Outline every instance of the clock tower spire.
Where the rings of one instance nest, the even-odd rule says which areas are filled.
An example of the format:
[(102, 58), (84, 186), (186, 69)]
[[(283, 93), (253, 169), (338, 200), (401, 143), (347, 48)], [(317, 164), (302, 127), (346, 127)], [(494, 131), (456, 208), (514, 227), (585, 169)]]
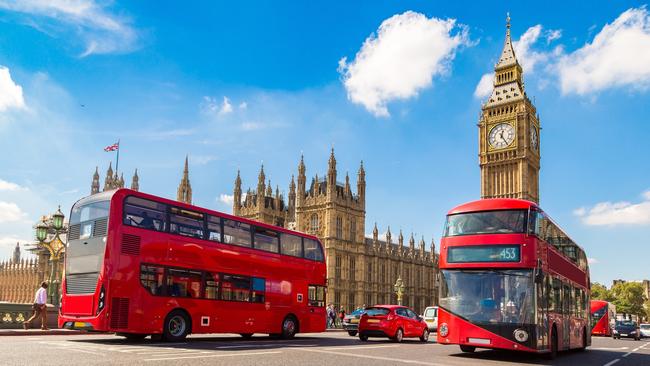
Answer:
[(506, 34), (504, 46), (499, 59), (494, 68), (493, 90), (489, 98), (482, 106), (479, 124), (479, 163), (481, 171), (481, 198), (520, 198), (539, 203), (539, 175), (540, 163), (539, 134), (540, 126), (536, 109), (526, 94), (523, 79), (523, 70), (516, 57), (510, 35), (510, 17), (508, 13), (506, 20)]

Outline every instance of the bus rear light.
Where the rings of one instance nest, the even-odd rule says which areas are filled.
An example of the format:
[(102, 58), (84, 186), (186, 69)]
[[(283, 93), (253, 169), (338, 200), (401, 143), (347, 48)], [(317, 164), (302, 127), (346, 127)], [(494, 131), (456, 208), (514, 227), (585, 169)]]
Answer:
[(105, 305), (105, 289), (103, 285), (102, 285), (99, 296), (99, 300), (98, 304), (97, 313), (98, 314), (101, 312)]
[(442, 323), (439, 328), (439, 334), (443, 337), (447, 337), (449, 333), (448, 325), (446, 323)]

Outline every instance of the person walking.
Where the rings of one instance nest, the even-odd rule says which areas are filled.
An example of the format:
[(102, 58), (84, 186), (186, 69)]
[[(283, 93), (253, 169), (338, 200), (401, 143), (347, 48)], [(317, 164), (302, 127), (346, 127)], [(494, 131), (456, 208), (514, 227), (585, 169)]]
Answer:
[(47, 326), (47, 292), (48, 284), (44, 281), (41, 286), (37, 291), (35, 295), (35, 299), (32, 307), (33, 313), (31, 317), (26, 321), (23, 324), (24, 329), (29, 329), (33, 320), (40, 316), (41, 320), (41, 330), (50, 330)]
[(328, 328), (335, 328), (335, 323), (336, 315), (333, 304), (329, 304), (327, 308), (328, 326)]
[(343, 324), (343, 323), (346, 313), (343, 307), (340, 307), (339, 314), (338, 312), (339, 323), (341, 326), (342, 328)]

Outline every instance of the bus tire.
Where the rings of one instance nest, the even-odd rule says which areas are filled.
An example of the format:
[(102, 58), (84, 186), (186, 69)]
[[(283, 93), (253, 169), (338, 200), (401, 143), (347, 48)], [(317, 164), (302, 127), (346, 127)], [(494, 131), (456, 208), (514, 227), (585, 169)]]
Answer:
[(147, 334), (124, 333), (123, 333), (116, 333), (117, 336), (121, 336), (125, 338), (127, 341), (132, 342), (139, 342), (145, 339), (147, 335)]
[(185, 311), (177, 309), (170, 312), (165, 319), (163, 326), (163, 339), (170, 342), (178, 342), (184, 340), (191, 331), (191, 322), (189, 317)]
[(393, 337), (392, 338), (393, 341), (397, 343), (401, 343), (403, 339), (403, 330), (400, 328), (398, 328), (395, 333), (395, 336)]
[(253, 333), (240, 333), (240, 337), (241, 336), (245, 339), (251, 339), (253, 335)]
[(294, 316), (293, 315), (289, 315), (284, 318), (284, 319), (282, 323), (282, 329), (281, 338), (284, 339), (292, 339), (298, 331), (298, 322)]
[(586, 328), (583, 328), (582, 339), (582, 343), (580, 348), (578, 349), (581, 351), (585, 351), (587, 347), (587, 332)]
[(476, 348), (477, 347), (465, 345), (460, 345), (460, 347), (461, 351), (467, 353), (471, 353), (475, 352)]
[(558, 351), (558, 342), (557, 333), (555, 325), (554, 325), (552, 329), (551, 337), (550, 352), (546, 354), (546, 358), (550, 360), (554, 359), (557, 357)]

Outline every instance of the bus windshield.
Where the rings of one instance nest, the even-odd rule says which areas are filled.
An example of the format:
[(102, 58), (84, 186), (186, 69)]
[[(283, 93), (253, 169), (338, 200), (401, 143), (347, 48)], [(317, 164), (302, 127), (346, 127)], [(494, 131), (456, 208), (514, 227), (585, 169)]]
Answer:
[(91, 221), (100, 218), (108, 217), (109, 211), (109, 207), (110, 201), (106, 200), (107, 201), (100, 201), (78, 206), (76, 204), (72, 210), (70, 220), (70, 225), (72, 225), (87, 221)]
[(497, 211), (475, 212), (450, 215), (447, 218), (447, 222), (445, 228), (445, 236), (452, 236), (482, 234), (505, 233), (525, 233), (525, 226), (526, 210), (499, 210)]
[(490, 323), (529, 324), (534, 323), (534, 291), (532, 270), (480, 270), (476, 271), (452, 270), (441, 270), (441, 279), (440, 306), (452, 313), (462, 317), (473, 323)]

